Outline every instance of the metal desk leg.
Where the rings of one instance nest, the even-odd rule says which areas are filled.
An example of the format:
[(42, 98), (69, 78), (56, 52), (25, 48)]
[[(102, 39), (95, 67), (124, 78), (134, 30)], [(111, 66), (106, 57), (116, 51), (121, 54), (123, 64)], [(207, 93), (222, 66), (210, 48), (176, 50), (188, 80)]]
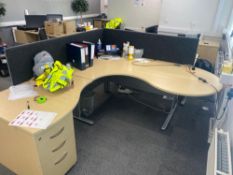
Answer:
[(180, 96), (178, 97), (179, 105), (184, 106), (186, 102), (187, 98), (184, 96)]
[(163, 124), (161, 128), (161, 130), (166, 130), (168, 126), (168, 125), (170, 122), (176, 109), (178, 105), (178, 96), (174, 97), (172, 104), (171, 109)]
[(78, 106), (78, 116), (73, 116), (74, 118), (78, 120), (87, 124), (92, 125), (94, 124), (94, 121), (91, 120), (83, 117), (81, 115), (80, 103)]
[(104, 82), (104, 92), (106, 93), (110, 93), (111, 92), (110, 89), (110, 80), (109, 82), (108, 80)]

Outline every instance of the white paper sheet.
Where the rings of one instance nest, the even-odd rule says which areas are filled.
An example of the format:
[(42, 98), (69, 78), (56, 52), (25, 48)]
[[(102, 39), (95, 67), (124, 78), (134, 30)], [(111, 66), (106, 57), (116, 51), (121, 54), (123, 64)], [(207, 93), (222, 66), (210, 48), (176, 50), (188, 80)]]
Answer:
[(13, 120), (8, 124), (11, 126), (25, 127), (34, 128), (45, 129), (50, 125), (54, 118), (57, 114), (58, 113), (50, 112), (39, 111), (29, 110), (24, 110)]
[(19, 99), (24, 98), (35, 96), (39, 95), (38, 94), (33, 88), (33, 85), (27, 84), (20, 84), (22, 85), (12, 86), (9, 88), (10, 93), (8, 99), (9, 100), (15, 100)]

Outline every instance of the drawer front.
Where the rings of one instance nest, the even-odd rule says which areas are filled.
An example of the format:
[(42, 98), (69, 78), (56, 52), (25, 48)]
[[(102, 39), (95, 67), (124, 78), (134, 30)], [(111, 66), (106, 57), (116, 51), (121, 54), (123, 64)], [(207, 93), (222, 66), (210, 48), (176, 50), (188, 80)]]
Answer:
[(64, 141), (66, 141), (57, 151), (52, 153), (53, 154), (49, 156), (42, 150), (40, 157), (41, 161), (41, 164), (43, 172), (44, 175), (50, 175), (54, 174), (59, 175), (63, 175), (74, 165), (77, 160), (77, 157), (75, 140), (71, 138), (68, 139)]
[(74, 117), (70, 114), (50, 128), (39, 134), (36, 138), (36, 139), (40, 161), (43, 170), (43, 174), (47, 175), (54, 174), (64, 174), (76, 161), (76, 148), (74, 132), (73, 118)]
[(39, 134), (36, 138), (37, 145), (46, 149), (49, 151), (51, 151), (55, 149), (66, 139), (74, 135), (73, 133), (74, 131), (73, 121), (73, 117), (71, 116), (66, 116), (66, 117), (46, 130)]

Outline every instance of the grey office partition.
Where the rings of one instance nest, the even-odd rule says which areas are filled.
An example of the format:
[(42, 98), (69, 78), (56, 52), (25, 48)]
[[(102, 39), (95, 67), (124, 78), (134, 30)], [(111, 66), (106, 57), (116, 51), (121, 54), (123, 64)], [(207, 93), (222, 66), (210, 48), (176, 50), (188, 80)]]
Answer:
[(122, 43), (128, 41), (137, 48), (143, 48), (144, 50), (144, 57), (149, 58), (156, 59), (173, 62), (181, 64), (193, 64), (195, 57), (198, 45), (199, 40), (198, 37), (193, 38), (187, 37), (169, 36), (165, 35), (161, 35), (146, 33), (130, 31), (105, 29), (103, 33), (103, 40), (104, 44), (117, 44), (121, 49), (122, 47)]
[(68, 36), (60, 38), (51, 39), (37, 42), (29, 44), (13, 47), (6, 50), (6, 54), (8, 63), (8, 66), (12, 81), (13, 85), (15, 85), (23, 82), (32, 78), (33, 77), (33, 73), (32, 68), (34, 64), (33, 57), (34, 59), (35, 54), (43, 50), (47, 51), (52, 55), (55, 60), (59, 60), (63, 63), (67, 62), (66, 48), (66, 44), (72, 42), (78, 41), (82, 41), (84, 40), (96, 43), (100, 37), (101, 40), (102, 36), (102, 29), (98, 29), (100, 30), (96, 30)]
[(159, 35), (144, 33), (127, 31), (119, 30), (113, 30), (99, 29), (97, 30), (91, 31), (59, 38), (47, 40), (25, 45), (10, 48), (6, 50), (6, 55), (7, 57), (9, 70), (13, 84), (15, 85), (23, 82), (32, 78), (33, 74), (32, 68), (34, 64), (33, 59), (35, 54), (43, 50), (47, 51), (52, 55), (55, 60), (59, 60), (63, 63), (67, 62), (66, 48), (66, 44), (71, 42), (87, 40), (92, 42), (97, 43), (98, 39), (102, 40), (103, 44), (116, 44), (120, 47), (122, 47), (122, 43), (128, 41), (137, 48), (144, 48), (144, 56), (148, 58), (157, 59), (183, 64), (192, 64), (194, 60), (198, 44), (198, 38), (194, 38), (180, 37)]

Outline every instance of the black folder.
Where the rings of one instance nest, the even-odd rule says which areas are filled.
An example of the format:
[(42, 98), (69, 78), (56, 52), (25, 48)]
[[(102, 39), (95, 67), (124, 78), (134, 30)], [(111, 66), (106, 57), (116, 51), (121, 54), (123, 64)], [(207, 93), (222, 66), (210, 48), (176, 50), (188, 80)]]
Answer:
[(89, 62), (89, 66), (93, 66), (93, 62), (95, 54), (95, 44), (91, 42), (85, 41), (82, 42), (82, 43), (87, 45), (88, 47), (88, 52), (89, 50), (88, 54)]
[(69, 62), (71, 62), (72, 66), (73, 66), (81, 70), (83, 70), (89, 67), (88, 49), (88, 46), (83, 44), (72, 43), (68, 43), (70, 44), (67, 44), (67, 54)]

